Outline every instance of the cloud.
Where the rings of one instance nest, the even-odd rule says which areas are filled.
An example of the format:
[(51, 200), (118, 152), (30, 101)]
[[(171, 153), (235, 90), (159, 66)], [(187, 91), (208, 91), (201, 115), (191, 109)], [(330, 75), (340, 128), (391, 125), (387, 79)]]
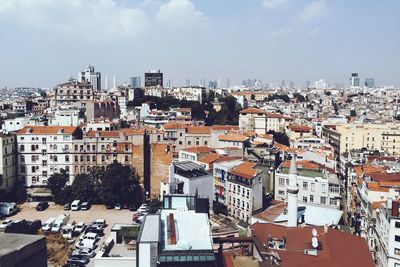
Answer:
[(320, 28), (313, 28), (315, 29), (311, 29), (308, 33), (310, 35), (316, 35), (320, 32)]
[(328, 8), (326, 2), (321, 0), (317, 0), (317, 1), (312, 2), (304, 7), (302, 11), (301, 11), (299, 15), (300, 19), (305, 20), (311, 20), (319, 18), (325, 16), (329, 13)]
[(268, 33), (268, 35), (274, 38), (275, 37), (277, 37), (287, 35), (293, 32), (292, 31), (291, 29), (277, 29), (279, 30), (272, 31)]
[(185, 26), (189, 24), (193, 24), (195, 22), (205, 18), (203, 13), (197, 10), (196, 6), (189, 0), (172, 0), (167, 3), (161, 5), (156, 17), (161, 21), (168, 24), (178, 26)]
[(23, 25), (29, 29), (33, 29), (67, 35), (95, 41), (105, 41), (107, 42), (123, 38), (129, 38), (145, 30), (149, 20), (146, 14), (141, 9), (124, 7), (117, 4), (115, 0), (59, 0), (55, 1), (51, 0), (0, 0), (0, 14), (2, 18), (17, 22)]
[(262, 3), (263, 7), (267, 8), (268, 9), (283, 8), (287, 6), (289, 2), (289, 0), (263, 0)]

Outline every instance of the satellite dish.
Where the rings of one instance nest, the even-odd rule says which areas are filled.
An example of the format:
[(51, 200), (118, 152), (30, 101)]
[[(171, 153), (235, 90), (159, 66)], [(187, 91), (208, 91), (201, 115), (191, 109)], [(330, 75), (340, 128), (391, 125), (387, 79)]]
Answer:
[(312, 234), (314, 238), (315, 237), (317, 236), (317, 231), (314, 227), (312, 230)]
[(318, 248), (318, 241), (317, 237), (313, 237), (312, 240), (312, 245), (314, 249)]

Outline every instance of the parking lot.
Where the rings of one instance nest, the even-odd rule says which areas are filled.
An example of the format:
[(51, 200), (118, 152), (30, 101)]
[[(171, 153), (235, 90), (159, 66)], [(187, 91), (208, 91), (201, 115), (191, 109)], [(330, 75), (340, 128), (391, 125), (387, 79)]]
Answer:
[[(21, 210), (16, 214), (6, 219), (17, 220), (25, 219), (28, 220), (40, 220), (44, 223), (48, 218), (56, 217), (62, 213), (70, 213), (70, 219), (69, 224), (73, 221), (77, 223), (82, 222), (89, 224), (97, 219), (105, 219), (108, 226), (104, 230), (105, 234), (99, 242), (99, 244), (107, 238), (113, 225), (117, 223), (128, 224), (132, 224), (132, 218), (133, 212), (128, 210), (122, 209), (123, 210), (106, 209), (104, 205), (92, 205), (91, 209), (86, 211), (64, 211), (62, 206), (49, 203), (49, 207), (43, 211), (37, 211), (36, 208), (37, 202), (31, 202), (21, 205), (20, 208)], [(90, 262), (87, 266), (94, 266), (93, 260), (92, 258)]]

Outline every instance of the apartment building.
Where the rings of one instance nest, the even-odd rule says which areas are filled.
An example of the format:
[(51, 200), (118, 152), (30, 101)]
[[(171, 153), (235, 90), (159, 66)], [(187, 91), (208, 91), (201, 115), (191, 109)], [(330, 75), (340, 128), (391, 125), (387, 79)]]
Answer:
[(213, 175), (214, 179), (213, 194), (213, 199), (214, 201), (224, 205), (227, 206), (227, 184), (228, 172), (233, 168), (239, 165), (244, 162), (241, 160), (236, 158), (236, 159), (230, 158), (232, 159), (220, 161), (213, 164)]
[(248, 162), (244, 162), (228, 171), (226, 184), (227, 192), (227, 202), (228, 214), (233, 217), (248, 223), (254, 211), (258, 210), (263, 208), (263, 184), (262, 171), (255, 168), (256, 163)]
[(83, 134), (80, 128), (72, 126), (27, 126), (17, 132), (16, 136), (18, 145), (18, 169), (19, 179), (25, 182), (28, 187), (35, 186), (47, 186), (47, 180), (52, 174), (60, 171), (60, 169), (65, 169), (69, 174), (69, 183), (72, 183), (75, 176), (75, 167), (74, 158), (82, 155), (74, 147), (75, 142), (83, 139)]
[(15, 139), (15, 135), (5, 134), (0, 134), (0, 155), (2, 160), (0, 160), (0, 190), (4, 190), (5, 192), (9, 192), (13, 189), (16, 182), (16, 175), (15, 171), (16, 167), (15, 156), (15, 146), (16, 144)]
[(239, 129), (243, 131), (252, 131), (257, 133), (258, 134), (265, 134), (267, 131), (267, 114), (263, 110), (256, 108), (247, 108), (249, 109), (244, 109), (240, 111), (239, 120)]
[[(334, 171), (327, 169), (323, 166), (307, 160), (300, 160), (296, 162), (298, 174), (297, 177), (297, 184), (299, 185), (298, 200), (299, 204), (303, 203), (304, 204), (340, 209), (341, 191), (341, 184)], [(287, 186), (289, 183), (290, 160), (287, 160), (280, 165), (276, 171), (275, 176), (275, 199), (281, 201), (287, 201)]]
[(55, 99), (56, 103), (70, 103), (79, 101), (90, 100), (94, 100), (94, 91), (92, 86), (89, 82), (85, 81), (80, 82), (76, 80), (71, 79), (71, 80), (65, 83), (58, 84), (55, 90)]

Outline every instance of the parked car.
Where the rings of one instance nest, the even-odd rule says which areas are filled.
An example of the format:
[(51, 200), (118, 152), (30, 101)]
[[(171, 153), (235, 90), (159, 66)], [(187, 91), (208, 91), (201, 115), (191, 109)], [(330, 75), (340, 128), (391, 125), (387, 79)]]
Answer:
[(45, 231), (51, 231), (52, 224), (55, 222), (56, 218), (49, 218), (47, 221), (42, 224), (42, 230)]
[(42, 227), (42, 223), (41, 220), (35, 220), (33, 221), (29, 221), (27, 222), (27, 226), (29, 230), (30, 233), (37, 233), (38, 230)]
[(4, 220), (0, 222), (0, 231), (4, 231), (8, 225), (12, 223), (12, 220)]
[(81, 205), (81, 201), (79, 200), (74, 200), (71, 204), (71, 210), (76, 211), (80, 210)]
[(106, 220), (104, 219), (98, 219), (94, 221), (91, 226), (100, 227), (104, 229), (107, 225), (106, 224)]
[(121, 205), (120, 204), (116, 204), (114, 208), (116, 210), (121, 210)]
[[(88, 264), (90, 260), (88, 256), (82, 255), (73, 255), (68, 258), (67, 262), (71, 267), (71, 264), (78, 264), (84, 265)], [(80, 265), (76, 265), (78, 266)]]
[(81, 210), (88, 210), (92, 207), (91, 206), (90, 202), (83, 202), (81, 205)]
[(80, 237), (80, 240), (76, 243), (75, 247), (77, 248), (81, 248), (86, 247), (86, 248), (95, 249), (97, 246), (95, 244), (98, 240), (99, 238), (97, 234), (95, 233), (90, 232), (90, 233), (85, 234), (82, 239)]
[(82, 247), (84, 248), (80, 248), (73, 251), (72, 255), (82, 255), (86, 256), (90, 258), (94, 257), (96, 254), (95, 250), (90, 248)]
[(11, 216), (17, 212), (17, 208), (16, 203), (12, 202), (0, 202), (0, 217), (2, 217)]
[(42, 211), (46, 210), (49, 206), (48, 202), (46, 201), (42, 201), (38, 203), (36, 207), (37, 212), (38, 211)]
[(67, 210), (71, 210), (71, 204), (70, 203), (66, 203), (64, 206), (64, 210), (69, 211)]
[(106, 204), (106, 209), (112, 209), (115, 207), (111, 204)]
[(61, 230), (62, 226), (66, 225), (68, 222), (70, 218), (70, 214), (62, 214), (58, 216), (55, 221), (52, 225), (51, 230), (51, 232), (57, 232)]
[(81, 223), (76, 224), (74, 231), (75, 233), (80, 234), (85, 231), (86, 227), (87, 227), (85, 223), (83, 222), (79, 222)]
[(104, 231), (103, 228), (102, 228), (98, 226), (90, 226), (86, 228), (85, 233), (95, 233), (99, 236), (103, 236), (104, 235)]

